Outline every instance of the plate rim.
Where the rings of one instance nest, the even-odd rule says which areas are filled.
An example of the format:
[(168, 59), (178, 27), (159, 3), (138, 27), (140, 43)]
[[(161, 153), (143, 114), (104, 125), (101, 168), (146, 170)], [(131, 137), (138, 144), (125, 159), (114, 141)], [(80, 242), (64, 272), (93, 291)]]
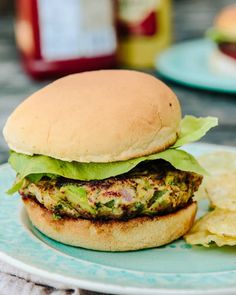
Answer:
[(65, 276), (57, 274), (53, 274), (45, 270), (42, 270), (33, 266), (31, 266), (12, 257), (0, 251), (0, 259), (4, 262), (23, 271), (40, 277), (46, 280), (51, 280), (57, 283), (61, 283), (63, 279), (64, 283), (62, 285), (69, 288), (73, 287), (87, 290), (91, 291), (109, 293), (125, 295), (129, 294), (132, 295), (143, 295), (145, 290), (145, 295), (157, 295), (157, 291), (159, 295), (199, 295), (203, 294), (212, 295), (235, 295), (236, 290), (236, 286), (231, 288), (203, 289), (196, 289), (192, 290), (188, 289), (168, 289), (164, 288), (132, 287), (120, 285), (116, 285), (104, 283), (91, 282), (90, 280), (82, 279), (75, 279)]

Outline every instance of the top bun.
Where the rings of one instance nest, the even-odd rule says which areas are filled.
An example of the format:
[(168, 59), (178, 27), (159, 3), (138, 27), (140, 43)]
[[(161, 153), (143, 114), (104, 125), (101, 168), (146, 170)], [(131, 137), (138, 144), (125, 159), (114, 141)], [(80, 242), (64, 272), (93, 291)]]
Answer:
[(218, 29), (223, 33), (230, 36), (235, 36), (236, 38), (236, 4), (234, 4), (224, 8), (218, 15), (215, 20), (214, 26)]
[(30, 155), (39, 154), (67, 161), (90, 162), (108, 162), (119, 161), (147, 155), (164, 150), (175, 142), (178, 135), (181, 117), (180, 105), (175, 95), (164, 83), (150, 75), (141, 72), (124, 70), (102, 70), (71, 75), (58, 80), (36, 92), (18, 106), (8, 119), (3, 131), (6, 140), (10, 148), (17, 152)]

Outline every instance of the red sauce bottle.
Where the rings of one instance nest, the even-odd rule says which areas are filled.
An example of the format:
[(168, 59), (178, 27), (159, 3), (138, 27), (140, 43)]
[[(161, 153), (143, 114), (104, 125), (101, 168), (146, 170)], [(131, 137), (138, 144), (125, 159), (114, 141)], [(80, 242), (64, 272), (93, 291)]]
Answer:
[(16, 40), (21, 53), (24, 68), (31, 77), (39, 79), (60, 76), (76, 72), (115, 67), (116, 63), (117, 40), (114, 17), (113, 0), (101, 0), (97, 1), (91, 0), (25, 0), (16, 0), (16, 24), (15, 28), (16, 34)]

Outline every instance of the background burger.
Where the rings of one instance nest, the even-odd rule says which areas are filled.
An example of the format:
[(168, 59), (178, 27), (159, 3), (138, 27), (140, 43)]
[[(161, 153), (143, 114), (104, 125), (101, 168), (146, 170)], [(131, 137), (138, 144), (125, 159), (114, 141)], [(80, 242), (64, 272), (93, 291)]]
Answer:
[(211, 64), (213, 68), (216, 72), (224, 74), (232, 77), (236, 77), (236, 4), (225, 7), (217, 16), (214, 21), (213, 27), (207, 32), (208, 37), (214, 41), (217, 45), (217, 49), (214, 53), (211, 58)]
[(4, 136), (11, 150), (9, 162), (17, 174), (16, 181), (8, 193), (19, 191), (31, 221), (41, 232), (54, 239), (66, 244), (99, 250), (116, 251), (133, 250), (159, 246), (170, 242), (180, 237), (188, 231), (192, 225), (196, 211), (196, 205), (192, 200), (193, 195), (200, 185), (204, 170), (192, 156), (178, 148), (182, 145), (197, 140), (218, 123), (215, 118), (195, 118), (187, 115), (181, 122), (181, 112), (179, 103), (174, 93), (164, 84), (152, 76), (135, 71), (115, 70), (107, 70), (72, 75), (58, 80), (32, 95), (21, 104), (10, 116), (4, 128)]

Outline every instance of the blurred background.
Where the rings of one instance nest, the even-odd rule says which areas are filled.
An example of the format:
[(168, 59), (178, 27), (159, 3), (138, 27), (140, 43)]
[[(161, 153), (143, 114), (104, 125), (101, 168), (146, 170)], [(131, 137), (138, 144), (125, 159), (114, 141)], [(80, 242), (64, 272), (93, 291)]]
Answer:
[[(132, 68), (146, 71), (158, 77), (159, 74), (154, 64), (155, 57), (164, 50), (173, 44), (188, 40), (204, 37), (206, 30), (213, 26), (213, 20), (216, 14), (225, 6), (236, 2), (232, 0), (132, 0), (122, 0), (118, 1), (106, 0), (93, 1), (89, 0), (75, 0), (71, 1), (43, 0), (0, 0), (0, 131), (7, 117), (17, 105), (29, 95), (54, 79), (69, 73), (100, 68)], [(219, 117), (220, 125), (208, 134), (204, 140), (213, 143), (232, 145), (236, 146), (235, 130), (236, 126), (236, 94), (196, 89), (178, 84), (165, 80), (167, 84), (171, 86), (181, 101), (183, 114), (192, 114), (198, 116), (204, 116), (211, 115)], [(8, 150), (0, 133), (0, 163), (7, 161)]]

